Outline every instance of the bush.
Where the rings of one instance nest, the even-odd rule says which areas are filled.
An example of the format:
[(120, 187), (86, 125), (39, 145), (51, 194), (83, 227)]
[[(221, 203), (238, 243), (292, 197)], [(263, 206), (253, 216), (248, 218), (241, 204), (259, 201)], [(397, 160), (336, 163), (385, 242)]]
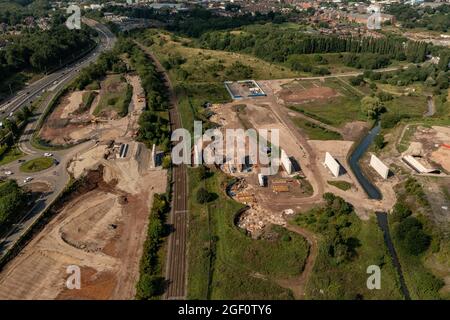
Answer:
[(171, 162), (171, 157), (170, 155), (166, 155), (166, 157), (165, 155), (162, 161), (162, 165), (163, 169), (167, 169), (170, 168), (171, 164), (172, 160)]
[(410, 117), (409, 115), (405, 114), (397, 114), (385, 113), (387, 114), (383, 114), (381, 118), (381, 127), (387, 129), (393, 128), (394, 127), (403, 119), (409, 119)]
[(374, 144), (376, 148), (376, 149), (380, 150), (384, 148), (386, 144), (385, 139), (384, 141), (384, 136), (382, 134), (378, 134), (375, 138), (374, 140)]
[(136, 287), (136, 299), (143, 300), (147, 300), (155, 296), (161, 295), (164, 291), (164, 278), (160, 276), (156, 276), (147, 274), (143, 274)]
[(391, 218), (393, 222), (400, 222), (404, 220), (405, 218), (409, 217), (412, 213), (411, 209), (404, 203), (402, 202), (397, 202), (393, 208)]
[(417, 255), (427, 250), (429, 246), (431, 241), (431, 237), (424, 232), (422, 224), (417, 218), (410, 216), (401, 221), (398, 225), (395, 230), (396, 237), (400, 240), (401, 245), (405, 250), (408, 253), (412, 255)]
[(208, 175), (208, 171), (206, 167), (204, 165), (200, 165), (197, 170), (198, 179), (201, 180), (202, 180), (206, 179)]
[(356, 77), (352, 77), (350, 80), (351, 85), (355, 86), (359, 86), (364, 83), (364, 80), (363, 76), (360, 75)]
[(211, 195), (205, 188), (201, 187), (197, 192), (197, 196), (196, 198), (198, 203), (203, 204), (204, 204), (210, 201), (212, 197)]

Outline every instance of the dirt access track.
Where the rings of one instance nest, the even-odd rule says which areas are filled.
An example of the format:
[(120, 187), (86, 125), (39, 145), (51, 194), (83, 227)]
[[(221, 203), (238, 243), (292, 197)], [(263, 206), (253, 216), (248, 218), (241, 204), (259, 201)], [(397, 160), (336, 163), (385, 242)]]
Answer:
[[(139, 263), (147, 233), (148, 220), (154, 194), (166, 192), (167, 172), (159, 167), (153, 167), (150, 152), (144, 145), (133, 140), (134, 133), (137, 129), (137, 120), (146, 103), (139, 103), (137, 95), (141, 92), (139, 81), (130, 81), (133, 85), (133, 97), (128, 116), (117, 120), (107, 120), (98, 133), (98, 142), (91, 148), (76, 155), (68, 165), (68, 170), (75, 179), (84, 177), (83, 183), (70, 199), (66, 199), (56, 210), (54, 217), (25, 247), (17, 257), (8, 263), (0, 274), (0, 299), (133, 299), (139, 274)], [(67, 290), (66, 283), (69, 276), (66, 269), (70, 266), (78, 266), (81, 272), (81, 290)], [(118, 156), (118, 145), (128, 144), (128, 153), (123, 157)]]

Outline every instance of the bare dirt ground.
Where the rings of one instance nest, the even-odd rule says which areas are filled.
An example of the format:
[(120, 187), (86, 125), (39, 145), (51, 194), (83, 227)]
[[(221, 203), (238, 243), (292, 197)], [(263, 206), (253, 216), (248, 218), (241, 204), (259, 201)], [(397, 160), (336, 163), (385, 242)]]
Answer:
[[(33, 241), (29, 243), (19, 256), (10, 263), (0, 276), (0, 299), (54, 299), (58, 298), (127, 299), (134, 298), (134, 288), (138, 275), (138, 265), (146, 235), (146, 226), (153, 193), (165, 191), (165, 176), (159, 171), (150, 171), (145, 179), (147, 183), (139, 193), (130, 194), (117, 187), (117, 180), (101, 183), (100, 187), (68, 202), (57, 216)], [(68, 290), (64, 285), (67, 278), (66, 270), (69, 265), (77, 265), (82, 269), (81, 276), (83, 285), (80, 290)]]
[(144, 93), (138, 76), (130, 74), (126, 76), (127, 82), (131, 84), (133, 88), (132, 100), (129, 107), (129, 112), (127, 116), (122, 118), (118, 118), (112, 113), (104, 114), (100, 117), (96, 117), (92, 114), (99, 102), (101, 96), (105, 89), (95, 98), (90, 109), (80, 114), (74, 115), (71, 113), (78, 108), (83, 91), (76, 91), (67, 95), (55, 109), (49, 117), (40, 132), (40, 137), (54, 145), (69, 144), (74, 144), (85, 139), (114, 139), (118, 137), (129, 136), (134, 136), (137, 129), (131, 130), (131, 128), (136, 128), (139, 115), (145, 106), (145, 102), (138, 97)]
[[(137, 97), (142, 91), (138, 77), (131, 76), (130, 81), (134, 88), (133, 97), (128, 116), (118, 120), (109, 120), (96, 127), (98, 143), (91, 148), (77, 155), (68, 165), (68, 171), (74, 178), (87, 177), (86, 185), (95, 184), (93, 188), (72, 198), (63, 204), (55, 217), (23, 250), (20, 255), (11, 261), (0, 274), (0, 299), (134, 299), (135, 287), (139, 274), (139, 263), (147, 233), (148, 218), (154, 194), (166, 192), (167, 172), (160, 168), (151, 168), (150, 153), (143, 144), (132, 141), (137, 129), (137, 120), (146, 103), (139, 102)], [(70, 290), (66, 288), (65, 282), (69, 275), (65, 272), (70, 264), (79, 266), (81, 271), (81, 290)], [(124, 158), (118, 157), (118, 144), (129, 144), (129, 150)], [(90, 173), (100, 171), (101, 174), (94, 175)], [(86, 138), (86, 135), (80, 134), (80, 138)]]
[(50, 142), (51, 144), (58, 145), (73, 143), (77, 142), (76, 138), (71, 137), (72, 133), (85, 128), (89, 128), (88, 130), (83, 136), (89, 135), (93, 130), (90, 115), (88, 111), (85, 112), (76, 116), (72, 116), (73, 112), (78, 109), (81, 103), (84, 91), (75, 91), (64, 96), (59, 104), (47, 119), (39, 134), (42, 139)]
[(430, 128), (418, 126), (414, 133), (407, 151), (403, 154), (409, 154), (421, 156), (427, 160), (433, 162), (450, 174), (450, 127), (438, 126), (433, 126)]
[(342, 135), (344, 140), (349, 141), (356, 141), (362, 137), (370, 128), (368, 123), (361, 121), (354, 121), (352, 122), (346, 123), (342, 129), (341, 128), (341, 133)]
[(339, 96), (339, 93), (335, 90), (331, 88), (327, 87), (315, 87), (307, 89), (298, 87), (296, 88), (289, 88), (283, 89), (278, 92), (278, 96), (284, 103), (289, 104), (300, 104), (309, 102), (313, 100), (327, 100), (327, 99)]

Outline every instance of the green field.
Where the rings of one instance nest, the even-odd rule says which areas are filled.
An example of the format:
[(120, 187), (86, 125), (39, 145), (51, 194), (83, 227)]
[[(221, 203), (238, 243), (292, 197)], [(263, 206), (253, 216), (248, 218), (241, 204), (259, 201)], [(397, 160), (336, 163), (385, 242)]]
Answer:
[(132, 88), (126, 81), (122, 75), (116, 75), (110, 75), (102, 82), (102, 86), (100, 100), (97, 106), (94, 111), (94, 115), (98, 116), (104, 112), (113, 111), (117, 112), (118, 115), (122, 117), (127, 114), (132, 92)]
[[(271, 240), (263, 239), (253, 240), (233, 224), (236, 213), (244, 206), (227, 197), (224, 191), (228, 178), (218, 171), (204, 181), (198, 181), (196, 169), (190, 169), (189, 174), (189, 187), (190, 193), (189, 208), (190, 212), (189, 229), (189, 250), (188, 299), (289, 299), (293, 297), (290, 291), (278, 286), (272, 279), (286, 278), (298, 275), (302, 272), (308, 252), (308, 245), (304, 238), (288, 231), (281, 227), (274, 227), (270, 230)], [(203, 186), (210, 192), (215, 192), (217, 199), (207, 205), (199, 205), (195, 199), (196, 191)]]
[(327, 181), (327, 183), (340, 189), (346, 191), (351, 189), (352, 188), (352, 184), (348, 182), (344, 181)]
[[(424, 246), (425, 251), (413, 253), (405, 240), (400, 238), (399, 227), (403, 226), (403, 230), (405, 230), (405, 219), (401, 220), (395, 215), (389, 215), (389, 226), (400, 263), (402, 267), (406, 285), (410, 293), (412, 299), (419, 299), (423, 300), (432, 299), (450, 299), (450, 293), (449, 287), (444, 287), (444, 278), (448, 279), (450, 267), (450, 238), (443, 230), (448, 230), (445, 225), (440, 224), (439, 226), (430, 218), (431, 208), (423, 189), (425, 180), (420, 180), (412, 178), (408, 178), (405, 182), (396, 186), (397, 202), (405, 204), (411, 210), (409, 219), (412, 217), (420, 222), (423, 227), (424, 232), (429, 236), (430, 240), (428, 246)], [(408, 241), (413, 244), (421, 243), (416, 237)]]
[(8, 147), (7, 151), (0, 156), (0, 166), (3, 165), (4, 165), (19, 159), (24, 156), (24, 153), (16, 146), (12, 146), (14, 147)]
[[(158, 30), (149, 30), (141, 39), (145, 41), (149, 41), (153, 43), (151, 47), (165, 67), (170, 73), (172, 79), (177, 79), (177, 81), (185, 81), (202, 83), (215, 82), (222, 82), (226, 80), (242, 80), (247, 78), (262, 79), (293, 78), (299, 74), (283, 66), (265, 61), (249, 55), (216, 50), (211, 50), (192, 47), (193, 41), (188, 38), (175, 37), (171, 34), (167, 32)], [(240, 67), (236, 68), (237, 63)]]
[[(378, 299), (402, 299), (396, 272), (392, 264), (391, 258), (384, 243), (383, 234), (373, 216), (369, 221), (361, 221), (354, 212), (348, 212), (338, 213), (340, 203), (333, 200), (328, 209), (317, 208), (297, 216), (295, 223), (316, 233), (319, 237), (319, 252), (311, 275), (306, 288), (306, 299), (346, 300), (363, 299), (367, 300)], [(381, 290), (369, 290), (366, 284), (369, 276), (366, 269), (371, 265), (378, 265), (381, 269)]]
[(367, 120), (367, 118), (361, 111), (360, 100), (362, 96), (360, 90), (356, 89), (347, 83), (336, 78), (327, 78), (324, 82), (307, 80), (303, 81), (297, 81), (282, 87), (287, 88), (299, 87), (307, 89), (319, 86), (334, 89), (339, 95), (334, 97), (330, 97), (326, 99), (318, 99), (306, 102), (299, 105), (294, 105), (290, 106), (290, 109), (304, 114), (322, 122), (333, 126), (340, 127), (351, 121), (362, 120)]
[(405, 130), (403, 135), (402, 138), (397, 146), (397, 150), (400, 152), (403, 152), (407, 150), (411, 141), (411, 139), (414, 135), (415, 132), (417, 128), (417, 125), (409, 125)]
[(297, 117), (292, 118), (294, 123), (306, 133), (309, 139), (314, 140), (342, 140), (342, 136), (338, 133), (324, 128), (320, 126), (308, 121)]
[(27, 161), (20, 166), (20, 171), (28, 173), (32, 173), (41, 171), (49, 168), (53, 165), (54, 161), (53, 158), (47, 157), (41, 157)]
[(176, 95), (177, 94), (179, 109), (182, 121), (184, 127), (192, 132), (193, 128), (194, 120), (205, 120), (202, 115), (203, 105), (205, 102), (216, 103), (222, 103), (230, 101), (230, 97), (223, 84), (224, 83), (180, 83), (175, 86)]

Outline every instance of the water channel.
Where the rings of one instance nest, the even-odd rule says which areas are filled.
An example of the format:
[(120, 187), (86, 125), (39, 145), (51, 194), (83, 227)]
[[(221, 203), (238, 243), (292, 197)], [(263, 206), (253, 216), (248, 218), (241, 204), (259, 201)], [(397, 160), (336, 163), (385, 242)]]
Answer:
[[(382, 195), (380, 191), (363, 173), (358, 162), (367, 150), (375, 138), (379, 133), (381, 129), (380, 123), (376, 123), (378, 124), (372, 128), (350, 155), (349, 160), (350, 167), (358, 181), (370, 199), (380, 200), (382, 199)], [(406, 300), (410, 300), (410, 294), (406, 286), (400, 263), (390, 235), (387, 214), (386, 212), (376, 212), (376, 214), (378, 225), (383, 232), (383, 236), (394, 266), (399, 276), (400, 289)]]

